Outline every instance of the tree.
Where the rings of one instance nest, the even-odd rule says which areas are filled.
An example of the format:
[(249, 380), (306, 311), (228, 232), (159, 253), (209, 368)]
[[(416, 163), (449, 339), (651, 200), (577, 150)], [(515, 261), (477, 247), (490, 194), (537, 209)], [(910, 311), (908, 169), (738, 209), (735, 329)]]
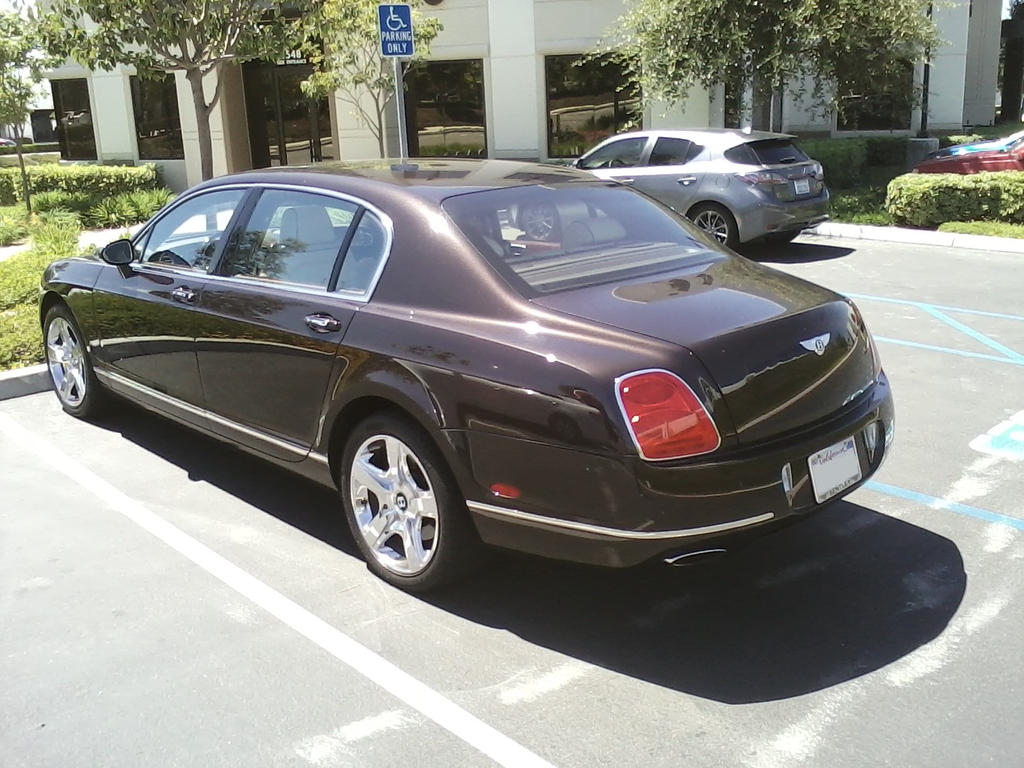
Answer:
[[(384, 117), (386, 108), (394, 94), (395, 82), (392, 62), (380, 55), (377, 0), (323, 0), (316, 24), (317, 33), (322, 39), (324, 49), (312, 51), (311, 58), (317, 69), (302, 85), (303, 91), (312, 98), (323, 98), (337, 92), (340, 98), (353, 108), (353, 113), (365, 123), (378, 143), (380, 158), (386, 155), (385, 144)], [(411, 0), (416, 59), (428, 55), (430, 43), (442, 29), (441, 21), (422, 12), (422, 0)]]
[[(110, 69), (119, 64), (133, 65), (140, 76), (156, 77), (182, 70), (190, 86), (197, 121), (202, 177), (208, 180), (213, 174), (210, 116), (221, 95), (224, 66), (255, 59), (279, 59), (303, 43), (309, 16), (302, 0), (176, 0), (55, 0), (43, 18), (49, 49), (63, 56), (70, 56), (87, 68)], [(216, 82), (208, 96), (204, 80), (213, 73)]]
[(16, 150), (20, 168), (24, 199), (27, 211), (31, 213), (31, 191), (21, 144), (21, 129), (28, 118), (36, 87), (42, 78), (42, 70), (52, 63), (40, 50), (40, 39), (36, 25), (16, 12), (0, 12), (0, 125), (11, 125), (15, 130)]
[(683, 101), (694, 86), (712, 87), (721, 83), (752, 85), (755, 98), (755, 128), (768, 128), (769, 111), (756, 108), (786, 83), (802, 92), (801, 84), (809, 82), (811, 95), (817, 104), (842, 109), (839, 93), (876, 93), (883, 82), (888, 96), (897, 98), (914, 85), (905, 78), (907, 62), (917, 62), (938, 45), (937, 32), (928, 13), (929, 0), (665, 0), (635, 0), (604, 39), (594, 55), (607, 53), (623, 65), (628, 82), (639, 87), (645, 101), (673, 104)]

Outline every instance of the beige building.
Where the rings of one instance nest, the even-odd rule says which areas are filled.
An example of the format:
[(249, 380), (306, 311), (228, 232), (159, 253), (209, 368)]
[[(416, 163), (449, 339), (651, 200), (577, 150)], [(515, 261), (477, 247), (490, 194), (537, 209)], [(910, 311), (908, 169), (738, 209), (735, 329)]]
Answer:
[[(426, 9), (441, 20), (445, 29), (432, 45), (430, 60), (418, 63), (407, 73), (406, 113), (411, 154), (546, 159), (575, 156), (604, 136), (631, 124), (646, 127), (704, 127), (743, 123), (743, 114), (722, 90), (693, 92), (686, 104), (669, 110), (649, 109), (638, 115), (636, 97), (621, 90), (621, 75), (614, 66), (574, 65), (580, 53), (590, 50), (624, 10), (624, 0), (440, 0)], [(159, 163), (169, 186), (181, 189), (200, 180), (195, 118), (187, 83), (181, 75), (158, 82), (138, 79), (129, 68), (91, 72), (71, 64), (51, 73), (55, 117), (65, 159)], [(226, 69), (222, 97), (212, 119), (215, 174), (257, 167), (377, 156), (377, 141), (340, 98), (311, 103), (301, 95), (298, 84), (310, 71), (304, 61), (292, 59), (282, 62), (251, 63)], [(956, 0), (937, 5), (936, 18), (946, 44), (937, 55), (930, 72), (929, 129), (959, 131), (962, 126), (993, 122), (1001, 11), (1000, 0)], [(912, 133), (920, 124), (920, 110), (900, 109), (863, 98), (845, 121), (819, 113), (788, 95), (781, 101), (781, 126), (786, 130), (840, 135), (865, 132)], [(389, 116), (388, 150), (398, 155), (396, 109)], [(921, 81), (920, 67), (907, 74)]]

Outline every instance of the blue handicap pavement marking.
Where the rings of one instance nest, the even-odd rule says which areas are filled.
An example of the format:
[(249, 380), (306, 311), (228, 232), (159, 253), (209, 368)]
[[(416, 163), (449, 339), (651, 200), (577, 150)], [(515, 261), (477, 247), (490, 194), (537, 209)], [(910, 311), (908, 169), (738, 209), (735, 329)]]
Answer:
[(974, 450), (1004, 458), (1019, 460), (1024, 460), (1024, 411), (1020, 411), (976, 438), (970, 442), (969, 446)]
[(411, 12), (411, 6), (407, 4), (380, 4), (378, 8), (379, 29), (381, 45), (381, 55), (385, 57), (410, 57), (414, 55), (415, 50)]
[(926, 494), (873, 480), (869, 480), (863, 487), (872, 491), (918, 503), (931, 508), (944, 510), (971, 517), (992, 523), (1004, 525), (1014, 529), (1024, 531), (1024, 520), (968, 505), (932, 496)]
[(851, 298), (915, 307), (959, 332), (973, 339), (998, 354), (973, 352), (946, 347), (875, 335), (874, 338), (878, 341), (936, 351), (959, 356), (976, 358), (1020, 366), (1024, 366), (1024, 354), (1010, 348), (956, 319), (949, 316), (949, 312), (1019, 321), (1024, 321), (1024, 316), (934, 304), (906, 299), (899, 299), (854, 293), (846, 293)]

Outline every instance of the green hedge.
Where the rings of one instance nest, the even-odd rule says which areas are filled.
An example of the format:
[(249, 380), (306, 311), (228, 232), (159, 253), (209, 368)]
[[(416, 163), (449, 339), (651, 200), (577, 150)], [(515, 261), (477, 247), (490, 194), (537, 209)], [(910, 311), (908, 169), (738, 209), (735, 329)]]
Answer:
[(826, 183), (831, 187), (845, 187), (854, 185), (862, 174), (867, 162), (867, 143), (862, 139), (824, 139), (820, 140), (799, 141), (799, 146), (812, 158), (822, 164)]
[[(26, 154), (42, 152), (52, 152), (59, 151), (59, 144), (55, 142), (49, 143), (28, 143), (22, 144), (22, 153)], [(13, 146), (0, 147), (0, 156), (5, 155), (12, 155), (17, 154), (17, 148)]]
[(979, 143), (987, 140), (985, 136), (978, 134), (963, 134), (961, 135), (953, 135), (943, 136), (939, 138), (939, 143), (942, 148), (958, 145)]
[(956, 221), (1003, 221), (1013, 223), (1024, 223), (1024, 171), (1003, 171), (969, 175), (949, 174), (905, 174), (892, 180), (887, 187), (886, 208), (895, 223), (923, 227), (935, 227), (945, 222)]
[(865, 139), (867, 154), (867, 165), (872, 167), (877, 166), (905, 166), (907, 155), (908, 136), (885, 136), (883, 137), (870, 137)]
[[(74, 165), (63, 165), (45, 164), (27, 168), (31, 186), (34, 193), (56, 191), (71, 193), (85, 193), (101, 197), (107, 197), (127, 192), (156, 188), (160, 186), (160, 174), (155, 165), (127, 166)], [(20, 172), (18, 168), (0, 168), (0, 205), (8, 205), (21, 201), (22, 195)]]

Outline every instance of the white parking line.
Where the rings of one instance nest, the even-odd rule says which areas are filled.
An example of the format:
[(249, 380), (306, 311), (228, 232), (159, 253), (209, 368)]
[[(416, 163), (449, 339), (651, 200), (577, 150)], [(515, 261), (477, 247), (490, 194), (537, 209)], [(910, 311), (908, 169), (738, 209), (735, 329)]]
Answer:
[(46, 465), (89, 491), (115, 511), (136, 524), (375, 684), (499, 764), (511, 768), (554, 768), (550, 763), (474, 716), (447, 698), (272, 588), (145, 507), (73, 459), (6, 416), (0, 414), (0, 433), (17, 445), (32, 452)]

